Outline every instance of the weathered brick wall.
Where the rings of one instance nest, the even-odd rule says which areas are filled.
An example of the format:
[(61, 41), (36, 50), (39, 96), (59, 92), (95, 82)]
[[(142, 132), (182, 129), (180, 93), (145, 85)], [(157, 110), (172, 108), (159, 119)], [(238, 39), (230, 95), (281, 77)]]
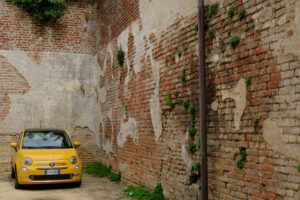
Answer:
[[(91, 1), (85, 0), (78, 2), (72, 2), (68, 7), (66, 14), (56, 22), (39, 22), (31, 19), (28, 13), (14, 5), (9, 4), (4, 0), (0, 0), (0, 7), (0, 147), (1, 151), (0, 158), (0, 165), (8, 166), (10, 158), (9, 151), (9, 143), (15, 141), (15, 133), (20, 132), (23, 128), (50, 127), (66, 129), (74, 139), (80, 139), (83, 146), (80, 153), (85, 164), (95, 160), (94, 152), (98, 149), (94, 134), (98, 132), (96, 126), (93, 127), (93, 121), (87, 119), (85, 112), (92, 113), (88, 110), (94, 110), (96, 94), (92, 81), (97, 85), (96, 77), (97, 69), (95, 54), (96, 50), (96, 41), (97, 5)], [(88, 134), (85, 127), (92, 132)]]
[[(299, 42), (299, 3), (294, 0), (274, 1), (236, 0), (234, 1), (219, 1), (218, 12), (210, 19), (208, 31), (216, 30), (215, 38), (211, 39), (206, 35), (206, 68), (207, 90), (209, 192), (210, 199), (299, 199), (299, 174), (297, 167), (300, 161), (297, 150), (299, 146), (299, 64), (297, 47)], [(197, 22), (197, 9), (184, 6), (178, 2), (158, 3), (154, 1), (146, 3), (142, 0), (137, 3), (139, 15), (133, 5), (123, 8), (122, 12), (110, 12), (102, 15), (107, 19), (98, 21), (100, 27), (108, 27), (101, 35), (104, 40), (97, 49), (99, 65), (103, 71), (99, 86), (104, 95), (100, 102), (100, 113), (104, 116), (100, 121), (100, 135), (101, 151), (98, 157), (113, 165), (114, 170), (121, 170), (123, 181), (141, 185), (152, 189), (155, 182), (162, 182), (166, 195), (175, 199), (196, 199), (199, 194), (199, 180), (192, 185), (190, 181), (190, 167), (201, 158), (198, 146), (199, 131), (196, 137), (197, 152), (193, 155), (186, 151), (190, 141), (186, 130), (193, 124), (186, 110), (177, 104), (171, 110), (165, 104), (165, 97), (167, 90), (180, 92), (178, 97), (173, 96), (173, 102), (178, 103), (188, 100), (198, 108), (197, 35), (194, 27)], [(127, 1), (104, 1), (100, 3), (100, 10), (104, 8), (112, 11), (119, 10)], [(240, 157), (239, 151), (241, 147), (245, 148), (247, 156), (246, 161), (242, 169), (237, 168), (236, 162)], [(177, 11), (177, 5), (182, 13), (190, 13), (186, 15), (178, 15), (166, 23), (160, 14), (166, 10), (165, 18)], [(118, 66), (117, 53), (120, 47), (125, 51), (125, 63), (123, 67)], [(235, 49), (229, 44), (233, 36), (238, 36), (240, 40)], [(182, 69), (186, 69), (187, 81), (183, 84), (180, 79)], [(227, 13), (231, 6), (236, 8), (232, 19), (228, 18)], [(112, 19), (118, 19), (120, 13), (124, 16), (124, 23), (120, 24)], [(245, 8), (245, 18), (239, 19), (238, 13)], [(123, 116), (122, 106), (126, 106), (126, 116)], [(148, 8), (150, 15), (143, 10), (144, 6)], [(159, 99), (158, 105), (155, 98), (158, 93)], [(197, 117), (195, 128), (199, 129)], [(155, 117), (160, 113), (160, 121)], [(208, 1), (209, 5), (217, 1)], [(192, 1), (185, 4), (191, 4), (197, 1)], [(150, 26), (158, 26), (155, 30)], [(145, 15), (150, 21), (145, 21)], [(162, 108), (157, 110), (153, 107)]]

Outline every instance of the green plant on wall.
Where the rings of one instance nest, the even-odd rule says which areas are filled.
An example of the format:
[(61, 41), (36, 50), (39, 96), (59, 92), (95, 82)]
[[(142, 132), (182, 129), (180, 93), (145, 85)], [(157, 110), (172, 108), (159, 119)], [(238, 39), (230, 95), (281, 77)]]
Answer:
[(228, 18), (231, 19), (233, 18), (234, 13), (236, 9), (235, 7), (230, 7), (227, 13)]
[(189, 112), (192, 121), (195, 121), (196, 117), (196, 110), (194, 105), (192, 104), (190, 104), (188, 110), (188, 114)]
[(249, 77), (248, 76), (245, 80), (246, 85), (249, 86), (251, 83), (251, 78)]
[(297, 167), (298, 172), (300, 173), (300, 163)]
[(188, 151), (192, 154), (194, 154), (196, 151), (196, 146), (194, 142), (195, 141), (190, 141), (189, 145), (188, 146)]
[(183, 84), (184, 83), (186, 82), (186, 70), (184, 69), (182, 69), (182, 73), (180, 77), (181, 80)]
[(192, 167), (192, 172), (195, 172), (199, 175), (201, 175), (201, 163), (200, 162), (196, 162)]
[(118, 60), (119, 65), (122, 66), (123, 66), (124, 63), (125, 53), (122, 49), (121, 47), (118, 52), (117, 58)]
[(218, 9), (218, 3), (215, 3), (211, 5), (209, 9), (208, 17), (210, 18), (217, 13)]
[(216, 31), (214, 29), (210, 29), (212, 30), (209, 30), (207, 34), (209, 39), (211, 39), (215, 38)]
[(190, 104), (190, 102), (189, 101), (185, 101), (180, 104), (186, 109), (188, 109)]
[(235, 49), (237, 45), (238, 45), (240, 40), (238, 36), (233, 36), (230, 40), (230, 45)]
[(194, 139), (195, 135), (197, 131), (197, 129), (193, 126), (189, 128), (188, 131), (189, 135), (191, 139)]
[(240, 169), (242, 169), (244, 166), (246, 159), (247, 155), (246, 154), (246, 148), (242, 147), (240, 149), (240, 157), (235, 163), (236, 167)]
[(172, 95), (170, 91), (168, 89), (165, 99), (165, 104), (171, 108), (175, 107), (174, 106), (174, 104), (172, 100)]
[(56, 20), (63, 16), (67, 8), (67, 5), (66, 0), (7, 0), (7, 2), (12, 4), (27, 11), (33, 19), (39, 20), (43, 21)]
[(244, 8), (242, 9), (238, 12), (239, 19), (242, 20), (245, 16), (246, 10)]

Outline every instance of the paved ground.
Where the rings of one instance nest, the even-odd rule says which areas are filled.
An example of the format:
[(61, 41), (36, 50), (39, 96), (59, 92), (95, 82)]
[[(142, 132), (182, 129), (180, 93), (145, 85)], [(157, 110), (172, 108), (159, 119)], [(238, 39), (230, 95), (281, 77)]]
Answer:
[(75, 188), (68, 186), (56, 185), (52, 186), (32, 187), (20, 190), (15, 190), (14, 185), (14, 179), (10, 179), (10, 174), (6, 173), (0, 175), (0, 199), (3, 200), (124, 200), (129, 199), (123, 196), (123, 190), (125, 186), (116, 184), (111, 182), (106, 178), (96, 178), (90, 175), (84, 174), (82, 184), (80, 188)]

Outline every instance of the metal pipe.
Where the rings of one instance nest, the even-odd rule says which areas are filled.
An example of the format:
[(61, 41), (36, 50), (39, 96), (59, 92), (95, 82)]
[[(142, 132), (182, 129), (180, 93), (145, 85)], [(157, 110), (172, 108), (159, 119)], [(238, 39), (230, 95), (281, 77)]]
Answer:
[(205, 97), (205, 62), (205, 40), (204, 33), (205, 35), (204, 26), (204, 0), (198, 0), (198, 32), (199, 54), (199, 103), (200, 123), (201, 145), (201, 194), (202, 200), (207, 200), (208, 198), (208, 182), (207, 161), (207, 145), (206, 126)]

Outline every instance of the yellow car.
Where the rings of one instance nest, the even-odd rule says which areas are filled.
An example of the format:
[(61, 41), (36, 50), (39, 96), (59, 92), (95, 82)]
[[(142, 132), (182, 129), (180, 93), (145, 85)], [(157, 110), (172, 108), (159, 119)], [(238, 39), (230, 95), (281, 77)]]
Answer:
[(75, 148), (80, 147), (80, 142), (74, 142), (73, 144), (68, 135), (65, 131), (57, 129), (28, 129), (23, 131), (18, 140), (18, 143), (10, 143), (10, 147), (14, 148), (11, 161), (11, 177), (15, 179), (15, 188), (18, 189), (22, 187), (22, 185), (43, 184), (73, 183), (76, 186), (80, 186), (82, 178), (82, 165)]

